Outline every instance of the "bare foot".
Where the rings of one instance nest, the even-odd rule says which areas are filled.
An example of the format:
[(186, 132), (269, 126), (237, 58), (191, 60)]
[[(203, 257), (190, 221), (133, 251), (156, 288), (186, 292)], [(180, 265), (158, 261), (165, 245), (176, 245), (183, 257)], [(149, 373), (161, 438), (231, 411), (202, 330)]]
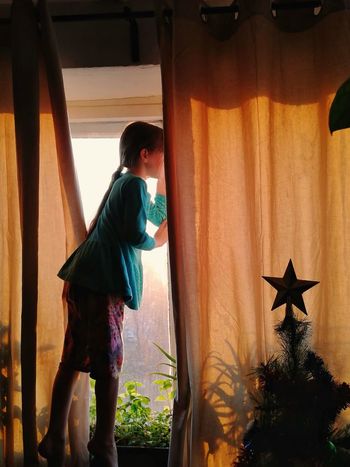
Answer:
[(91, 466), (102, 467), (118, 467), (118, 460), (117, 451), (115, 443), (111, 444), (103, 443), (98, 443), (95, 439), (91, 439), (88, 444), (87, 448), (92, 456), (92, 461)]
[(47, 433), (39, 444), (38, 449), (39, 455), (46, 459), (49, 467), (64, 467), (65, 451), (65, 439), (60, 438), (56, 438)]

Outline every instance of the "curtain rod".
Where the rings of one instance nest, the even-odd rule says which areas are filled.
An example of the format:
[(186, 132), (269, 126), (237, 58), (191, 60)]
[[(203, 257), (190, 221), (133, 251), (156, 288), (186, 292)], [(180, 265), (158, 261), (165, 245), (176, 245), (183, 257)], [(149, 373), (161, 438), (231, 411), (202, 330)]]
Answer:
[[(51, 15), (52, 22), (66, 22), (87, 21), (121, 19), (133, 21), (137, 19), (152, 18), (156, 18), (156, 12), (151, 10), (134, 11), (129, 8), (124, 8), (124, 10), (119, 12), (101, 13), (87, 13)], [(322, 6), (322, 0), (307, 0), (305, 1), (293, 1), (281, 3), (275, 1), (271, 1), (271, 10), (277, 11), (280, 10), (294, 10), (312, 8), (318, 8)], [(235, 3), (228, 6), (203, 6), (199, 8), (199, 14), (203, 16), (215, 14), (221, 14), (228, 13), (237, 14), (239, 11), (239, 3)], [(171, 9), (164, 9), (162, 15), (166, 18), (171, 18), (173, 13)], [(8, 18), (0, 18), (0, 24), (9, 24), (12, 19)]]

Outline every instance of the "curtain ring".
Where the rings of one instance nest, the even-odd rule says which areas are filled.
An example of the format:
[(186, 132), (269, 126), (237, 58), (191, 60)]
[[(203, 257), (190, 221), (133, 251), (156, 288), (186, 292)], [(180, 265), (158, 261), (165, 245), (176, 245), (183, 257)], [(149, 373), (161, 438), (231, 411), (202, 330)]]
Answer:
[(313, 13), (314, 11), (314, 16), (318, 16), (321, 12), (323, 7), (323, 0), (320, 0), (319, 5), (319, 6), (314, 7)]
[(323, 4), (323, 0), (309, 0), (294, 2), (296, 1), (283, 2), (276, 0), (270, 0), (270, 9), (273, 19), (277, 18), (277, 14), (278, 10), (288, 10), (309, 9), (313, 8), (313, 15), (318, 16), (322, 10)]
[(172, 10), (168, 8), (164, 8), (162, 11), (162, 14), (163, 20), (166, 24), (170, 24), (172, 17)]
[(231, 0), (230, 5), (222, 6), (209, 6), (206, 0), (200, 0), (199, 15), (205, 26), (206, 31), (213, 37), (220, 41), (227, 41), (234, 33), (239, 25), (238, 19), (240, 12), (238, 0)]
[(203, 13), (202, 11), (202, 7), (200, 7), (200, 16), (203, 22), (206, 23), (208, 22), (208, 19), (207, 14)]
[(208, 17), (209, 15), (229, 13), (233, 14), (233, 17), (235, 21), (238, 19), (239, 13), (239, 7), (238, 2), (237, 0), (233, 0), (231, 4), (232, 5), (224, 6), (209, 6), (204, 0), (200, 3), (202, 3), (199, 7), (199, 13), (201, 18), (204, 23), (208, 23)]

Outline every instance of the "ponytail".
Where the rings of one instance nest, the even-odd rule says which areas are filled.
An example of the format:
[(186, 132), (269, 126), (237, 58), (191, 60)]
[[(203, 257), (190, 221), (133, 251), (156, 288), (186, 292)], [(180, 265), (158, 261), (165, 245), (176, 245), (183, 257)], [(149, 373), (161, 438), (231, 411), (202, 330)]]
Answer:
[(124, 167), (129, 168), (135, 167), (139, 161), (140, 151), (144, 148), (151, 151), (163, 147), (163, 130), (159, 127), (146, 122), (138, 121), (130, 124), (125, 128), (120, 138), (119, 148), (120, 158), (120, 165), (115, 173), (114, 172), (109, 186), (103, 198), (95, 216), (90, 224), (86, 238), (88, 238), (95, 227), (111, 191), (114, 183), (120, 176)]
[(105, 205), (113, 186), (115, 181), (120, 177), (123, 169), (123, 165), (120, 165), (116, 171), (112, 174), (111, 181), (108, 188), (103, 197), (103, 198), (95, 215), (89, 226), (86, 237), (87, 238), (90, 236), (96, 225), (99, 217)]

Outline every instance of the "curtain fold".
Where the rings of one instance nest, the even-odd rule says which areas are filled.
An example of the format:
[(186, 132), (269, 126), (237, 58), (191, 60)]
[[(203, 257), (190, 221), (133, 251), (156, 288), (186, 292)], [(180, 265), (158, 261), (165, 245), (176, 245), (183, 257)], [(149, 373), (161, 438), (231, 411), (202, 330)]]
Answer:
[[(178, 366), (178, 391), (175, 403), (169, 467), (229, 466), (235, 460), (242, 436), (251, 417), (252, 404), (248, 392), (253, 383), (248, 375), (256, 364), (272, 355), (279, 348), (272, 328), (284, 315), (283, 308), (270, 312), (275, 291), (261, 280), (261, 275), (282, 276), (291, 257), (299, 278), (320, 280), (320, 285), (305, 294), (305, 301), (313, 327), (312, 344), (324, 359), (336, 378), (350, 382), (350, 364), (346, 358), (350, 342), (350, 326), (346, 315), (350, 305), (349, 285), (350, 249), (350, 173), (349, 169), (350, 133), (345, 131), (330, 135), (328, 129), (328, 111), (336, 89), (350, 74), (350, 13), (338, 8), (310, 21), (307, 16), (303, 25), (254, 13), (253, 6), (231, 32), (223, 29), (229, 26), (226, 18), (204, 22), (199, 16), (197, 3), (178, 0), (172, 2), (158, 2), (158, 15), (163, 91), (172, 283)], [(173, 10), (172, 21), (166, 21), (160, 11), (171, 4)], [(346, 413), (340, 422), (349, 421)]]
[[(34, 7), (30, 1), (21, 3), (14, 2), (12, 10), (12, 32), (21, 31), (21, 34), (13, 34), (12, 39), (13, 64), (12, 62), (14, 109), (16, 136), (16, 148), (18, 164), (18, 173), (20, 192), (19, 205), (21, 217), (22, 247), (22, 302), (21, 325), (21, 374), (23, 443), (24, 463), (31, 465), (35, 463), (37, 457), (36, 448), (36, 416), (35, 412), (36, 402), (36, 344), (38, 273), (38, 209), (39, 187), (39, 82), (37, 32)], [(28, 43), (34, 46), (27, 47)]]
[[(38, 459), (37, 444), (47, 430), (53, 381), (60, 361), (67, 316), (62, 296), (63, 283), (55, 275), (66, 258), (85, 236), (85, 227), (74, 169), (62, 75), (53, 31), (45, 0), (39, 0), (35, 6), (30, 0), (15, 0), (12, 5), (11, 18), (11, 42), (4, 35), (1, 39), (0, 56), (0, 78), (1, 82), (0, 105), (0, 157), (2, 182), (0, 186), (1, 233), (0, 254), (2, 259), (0, 269), (1, 292), (0, 331), (1, 346), (0, 355), (1, 372), (0, 409), (0, 464), (11, 466), (46, 464)], [(81, 466), (88, 465), (87, 443), (89, 432), (88, 404), (89, 392), (88, 375), (82, 375), (76, 389), (69, 420), (70, 451), (67, 457), (67, 465)]]
[[(176, 123), (174, 112), (175, 107), (174, 96), (174, 78), (172, 64), (172, 24), (168, 22), (167, 27), (163, 29), (161, 22), (158, 26), (158, 32), (161, 46), (162, 85), (164, 94), (163, 105), (163, 127), (165, 135), (164, 146), (165, 154), (169, 155), (166, 159), (165, 167), (167, 186), (167, 193), (169, 244), (169, 253), (171, 276), (171, 287), (173, 319), (176, 344), (177, 378), (176, 396), (173, 403), (173, 423), (171, 433), (171, 447), (169, 455), (169, 466), (178, 465), (180, 458), (184, 465), (188, 465), (187, 452), (185, 447), (188, 443), (190, 416), (191, 393), (188, 364), (189, 362), (186, 335), (185, 321), (179, 312), (188, 308), (184, 300), (185, 296), (181, 293), (181, 289), (186, 283), (182, 250), (180, 224), (179, 219), (181, 215), (179, 201), (179, 180), (181, 176), (181, 171), (174, 157), (175, 151), (175, 129)], [(158, 17), (163, 17), (158, 3), (157, 8)], [(190, 221), (188, 229), (193, 225)]]
[[(78, 184), (75, 172), (64, 88), (63, 79), (56, 40), (46, 0), (38, 0), (38, 8), (41, 30), (41, 41), (43, 60), (47, 77), (47, 91), (50, 102), (54, 129), (57, 157), (57, 170), (59, 174), (60, 191), (65, 226), (66, 258), (70, 255), (77, 245), (81, 243), (85, 237), (85, 225)], [(90, 427), (89, 420), (89, 375), (81, 373), (74, 393), (68, 421), (68, 427), (70, 446), (70, 465), (76, 467), (87, 465), (88, 461), (87, 445)], [(66, 326), (67, 318), (65, 314), (64, 327)]]

